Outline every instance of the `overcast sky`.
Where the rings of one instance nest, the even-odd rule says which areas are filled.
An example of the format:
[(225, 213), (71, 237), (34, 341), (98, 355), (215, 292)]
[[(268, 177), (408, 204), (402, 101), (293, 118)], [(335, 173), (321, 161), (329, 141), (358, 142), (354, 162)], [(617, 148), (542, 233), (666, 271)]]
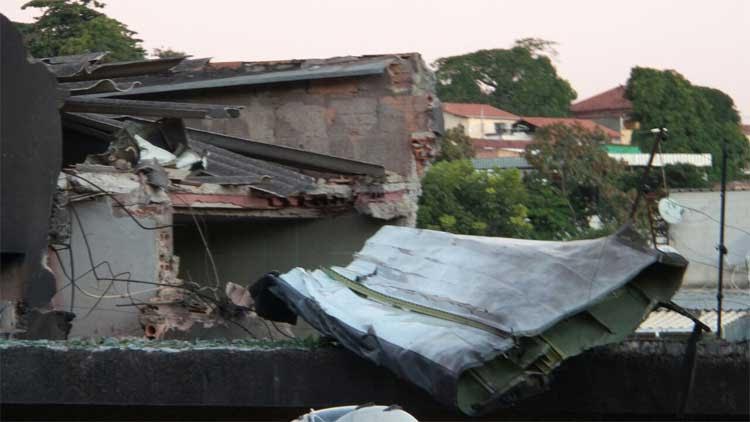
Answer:
[[(634, 0), (616, 1), (594, 0), (460, 0), (127, 0), (105, 0), (107, 14), (125, 23), (143, 39), (145, 48), (170, 47), (200, 57), (213, 57), (215, 61), (288, 59), (399, 52), (420, 52), (428, 63), (439, 57), (465, 53), (484, 48), (508, 47), (516, 38), (537, 37), (559, 42), (558, 72), (572, 83), (580, 100), (625, 82), (634, 65), (677, 70), (694, 83), (718, 88), (732, 96), (745, 122), (750, 124), (750, 0)], [(13, 20), (31, 21), (34, 13), (20, 8), (27, 0), (0, 0), (0, 10)]]

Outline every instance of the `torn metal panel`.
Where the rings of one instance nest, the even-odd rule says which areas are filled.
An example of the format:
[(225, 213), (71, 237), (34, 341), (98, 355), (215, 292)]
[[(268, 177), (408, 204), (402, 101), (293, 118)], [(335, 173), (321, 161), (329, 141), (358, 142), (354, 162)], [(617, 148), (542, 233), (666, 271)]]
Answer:
[(165, 73), (180, 63), (186, 57), (169, 58), (108, 63), (100, 64), (91, 64), (89, 61), (82, 64), (70, 63), (66, 63), (58, 66), (53, 66), (49, 69), (57, 76), (58, 81), (63, 82), (72, 82), (125, 77), (136, 76), (157, 73)]
[(102, 96), (113, 97), (128, 95), (160, 94), (165, 93), (229, 87), (248, 86), (323, 79), (375, 75), (383, 74), (392, 61), (391, 57), (379, 60), (372, 60), (361, 63), (320, 64), (293, 70), (258, 73), (231, 77), (158, 85), (144, 86), (125, 93), (116, 93), (98, 94)]
[(111, 92), (126, 92), (142, 85), (140, 82), (136, 81), (119, 83), (111, 79), (104, 79), (94, 82), (77, 82), (60, 84), (61, 87), (67, 89), (70, 95), (87, 95)]
[(71, 63), (84, 64), (89, 63), (89, 64), (98, 62), (108, 54), (108, 52), (93, 52), (87, 53), (73, 55), (55, 56), (37, 59), (37, 61), (42, 62), (48, 65), (53, 65)]
[(199, 119), (212, 118), (233, 118), (238, 117), (242, 107), (237, 106), (210, 105), (190, 103), (179, 103), (158, 101), (125, 100), (121, 99), (95, 98), (87, 96), (75, 96), (66, 98), (62, 111), (66, 112), (91, 113), (121, 115), (148, 116), (182, 118), (195, 118)]
[[(189, 144), (190, 148), (205, 157), (206, 167), (204, 171), (211, 176), (226, 177), (244, 177), (254, 189), (262, 190), (282, 197), (303, 192), (311, 188), (314, 183), (315, 179), (281, 165), (244, 156), (210, 145), (190, 139)], [(220, 183), (217, 178), (213, 183)]]
[[(249, 157), (270, 161), (298, 168), (314, 170), (332, 173), (346, 174), (365, 175), (380, 177), (385, 175), (385, 168), (381, 165), (293, 148), (270, 144), (208, 131), (186, 128), (189, 138), (196, 141)], [(107, 133), (113, 133), (124, 126), (123, 122), (115, 119), (88, 113), (64, 113), (63, 123), (68, 127), (98, 135), (103, 137)], [(149, 120), (133, 118), (126, 120), (146, 124), (154, 123)]]
[(425, 389), (442, 402), (452, 404), (465, 413), (475, 415), (498, 406), (512, 406), (517, 400), (544, 391), (548, 374), (564, 360), (589, 348), (624, 339), (659, 302), (667, 302), (679, 287), (687, 262), (679, 255), (667, 254), (641, 246), (630, 227), (606, 238), (572, 242), (550, 242), (468, 236), (390, 226), (386, 226), (370, 239), (347, 268), (336, 267), (310, 272), (298, 268), (280, 276), (270, 275), (271, 292), (323, 334), (335, 337), (345, 347)]
[(218, 147), (237, 153), (260, 159), (269, 160), (300, 168), (347, 174), (360, 174), (374, 176), (385, 176), (385, 168), (381, 165), (322, 154), (284, 146), (269, 144), (207, 131), (194, 129), (188, 129), (188, 134), (191, 139)]

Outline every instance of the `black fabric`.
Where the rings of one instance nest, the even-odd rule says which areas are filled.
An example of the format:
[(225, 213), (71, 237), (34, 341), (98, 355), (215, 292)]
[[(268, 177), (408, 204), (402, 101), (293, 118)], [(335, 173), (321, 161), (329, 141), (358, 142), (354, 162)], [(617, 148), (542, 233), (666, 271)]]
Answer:
[(295, 324), (297, 323), (297, 314), (291, 310), (287, 304), (271, 291), (271, 287), (275, 286), (278, 282), (278, 273), (269, 272), (248, 288), (254, 301), (255, 307), (255, 311), (260, 317), (274, 321)]

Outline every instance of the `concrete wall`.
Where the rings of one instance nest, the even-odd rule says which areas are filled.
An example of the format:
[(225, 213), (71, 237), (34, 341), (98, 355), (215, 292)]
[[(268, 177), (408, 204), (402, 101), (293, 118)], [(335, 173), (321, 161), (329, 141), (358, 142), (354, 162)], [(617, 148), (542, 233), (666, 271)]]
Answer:
[[(295, 267), (316, 268), (320, 266), (343, 265), (351, 263), (353, 253), (362, 248), (365, 241), (382, 226), (383, 222), (353, 213), (336, 217), (311, 220), (252, 221), (232, 220), (208, 220), (204, 229), (222, 282), (231, 281), (245, 286), (256, 281), (267, 272), (274, 270), (285, 272)], [(182, 217), (174, 227), (175, 254), (180, 257), (180, 277), (211, 286), (215, 278), (205, 249), (192, 219)]]
[[(80, 218), (83, 228), (71, 215), (72, 233), (71, 244), (75, 273), (71, 273), (70, 255), (67, 249), (59, 252), (63, 267), (70, 277), (76, 278), (93, 268), (82, 232), (86, 234), (94, 264), (109, 262), (111, 269), (105, 264), (96, 269), (100, 278), (113, 278), (112, 273), (130, 272), (129, 276), (124, 274), (117, 278), (157, 282), (159, 262), (159, 231), (140, 229), (126, 214), (113, 210), (110, 198), (100, 198), (96, 200), (76, 202), (74, 206)], [(126, 298), (104, 298), (94, 307), (97, 300), (76, 289), (74, 299), (71, 295), (72, 286), (67, 286), (60, 290), (53, 300), (62, 309), (69, 310), (72, 299), (74, 302), (73, 311), (76, 315), (69, 337), (144, 335), (138, 320), (139, 310), (133, 306), (116, 306), (131, 304), (131, 300)], [(76, 282), (77, 286), (94, 296), (105, 295), (123, 295), (128, 293), (128, 286), (136, 301), (145, 300), (153, 295), (154, 286), (133, 283), (115, 282), (108, 288), (110, 281), (97, 281), (93, 274), (89, 273)], [(158, 223), (151, 218), (147, 217), (140, 220), (145, 226), (154, 226)], [(58, 277), (63, 283), (68, 284), (66, 277)]]
[[(671, 225), (669, 230), (670, 244), (680, 251), (690, 262), (688, 269), (683, 282), (683, 286), (694, 287), (716, 287), (718, 278), (717, 269), (717, 248), (719, 235), (720, 195), (719, 191), (701, 191), (699, 192), (673, 192), (669, 197), (686, 208), (681, 223)], [(750, 191), (728, 191), (727, 196), (725, 243), (729, 252), (726, 258), (724, 280), (725, 288), (745, 288), (749, 287), (748, 276), (748, 260), (750, 260), (750, 200)]]

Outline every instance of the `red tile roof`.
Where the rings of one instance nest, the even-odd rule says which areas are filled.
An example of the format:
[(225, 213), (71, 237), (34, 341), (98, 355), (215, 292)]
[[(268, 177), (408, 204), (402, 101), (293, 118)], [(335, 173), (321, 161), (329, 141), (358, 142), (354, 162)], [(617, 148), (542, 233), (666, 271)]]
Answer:
[(511, 113), (486, 104), (466, 103), (442, 103), (443, 111), (454, 115), (466, 117), (474, 117), (497, 118), (514, 120), (520, 117)]
[(745, 124), (743, 125), (742, 126), (742, 130), (745, 135), (750, 135), (750, 125)]
[(585, 113), (607, 111), (627, 111), (632, 110), (632, 104), (629, 100), (625, 98), (625, 87), (621, 85), (614, 88), (594, 96), (571, 105), (570, 109), (575, 115)]
[(562, 124), (572, 126), (578, 125), (586, 129), (593, 131), (600, 130), (604, 132), (609, 138), (616, 139), (620, 139), (620, 133), (597, 123), (591, 120), (586, 119), (568, 118), (531, 117), (524, 117), (520, 120), (527, 122), (536, 127), (543, 127), (555, 124)]

